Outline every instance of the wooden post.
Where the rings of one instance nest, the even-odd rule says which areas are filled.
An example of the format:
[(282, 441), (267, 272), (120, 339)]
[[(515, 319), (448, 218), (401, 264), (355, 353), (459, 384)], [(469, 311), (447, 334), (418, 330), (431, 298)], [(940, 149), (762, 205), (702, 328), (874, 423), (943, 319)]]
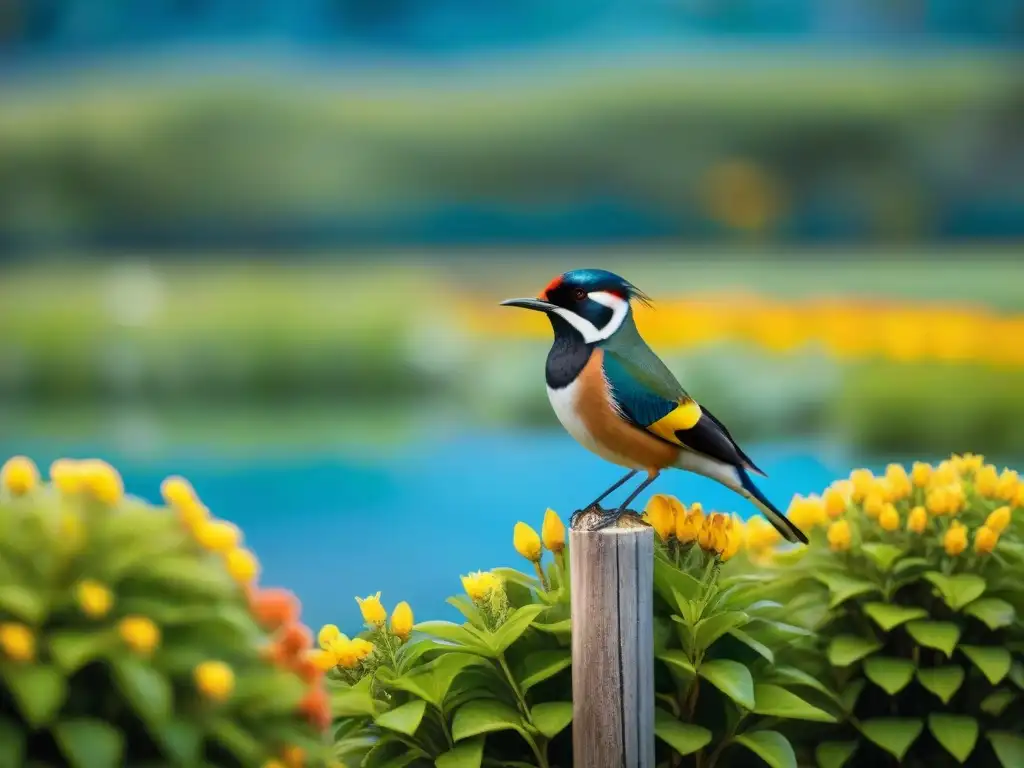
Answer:
[(573, 716), (573, 763), (576, 768), (654, 768), (654, 701), (653, 598), (653, 530), (634, 515), (625, 516), (614, 526), (598, 531), (586, 530), (597, 515), (587, 510), (570, 530)]

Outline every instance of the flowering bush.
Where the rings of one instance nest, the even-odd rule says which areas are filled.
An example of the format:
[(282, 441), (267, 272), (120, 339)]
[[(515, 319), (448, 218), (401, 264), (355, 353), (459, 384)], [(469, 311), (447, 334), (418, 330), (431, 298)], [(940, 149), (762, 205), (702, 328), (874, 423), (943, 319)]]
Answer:
[(299, 622), (299, 605), (290, 592), (257, 588), (258, 561), (242, 544), (240, 531), (228, 522), (213, 519), (185, 481), (174, 477), (162, 485), (167, 507), (154, 507), (124, 494), (122, 479), (112, 467), (100, 461), (58, 461), (50, 468), (50, 483), (42, 483), (32, 461), (18, 456), (2, 466), (0, 476), (0, 765), (37, 765), (100, 768), (141, 765), (286, 767), (323, 765), (328, 753), (322, 734), (331, 716), (320, 672), (305, 654), (311, 636)]
[(1020, 690), (1024, 688), (1022, 613), (1024, 609), (1024, 548), (1014, 511), (1024, 507), (1024, 486), (1014, 470), (999, 470), (969, 453), (933, 466), (917, 462), (910, 470), (893, 463), (880, 478), (863, 469), (832, 485), (822, 496), (795, 500), (788, 515), (811, 534), (812, 543), (799, 563), (776, 568), (776, 580), (805, 595), (819, 584), (827, 610), (813, 626), (823, 651), (817, 662), (809, 654), (803, 669), (839, 692), (832, 697), (832, 708), (844, 722), (814, 745), (821, 768), (899, 761), (903, 764), (940, 765), (953, 764), (1024, 766)]
[[(513, 530), (513, 545), (532, 565), (533, 575), (502, 568), (461, 577), (465, 594), (448, 599), (466, 618), (462, 624), (434, 620), (416, 625), (417, 639), (406, 641), (410, 621), (402, 620), (403, 635), (395, 629), (399, 608), (392, 615), (390, 630), (378, 595), (360, 602), (367, 632), (350, 641), (329, 625), (320, 632), (339, 722), (336, 756), (350, 766), (437, 764), (441, 768), (475, 768), (482, 765), (572, 766), (570, 726), (572, 715), (568, 560), (563, 523), (548, 509), (540, 533), (521, 521)], [(705, 516), (698, 504), (686, 510), (673, 498), (655, 495), (644, 513), (660, 539), (655, 564), (657, 673), (659, 760), (700, 759), (703, 766), (748, 764), (750, 752), (777, 766), (795, 754), (785, 735), (767, 726), (781, 722), (835, 722), (837, 717), (805, 700), (802, 690), (821, 686), (798, 669), (772, 665), (777, 654), (811, 640), (807, 631), (780, 618), (783, 610), (799, 615), (799, 600), (785, 608), (771, 599), (777, 586), (752, 577), (750, 567), (773, 544), (771, 527), (762, 517), (745, 525), (734, 517), (715, 513)], [(544, 565), (544, 550), (552, 552), (552, 561)]]

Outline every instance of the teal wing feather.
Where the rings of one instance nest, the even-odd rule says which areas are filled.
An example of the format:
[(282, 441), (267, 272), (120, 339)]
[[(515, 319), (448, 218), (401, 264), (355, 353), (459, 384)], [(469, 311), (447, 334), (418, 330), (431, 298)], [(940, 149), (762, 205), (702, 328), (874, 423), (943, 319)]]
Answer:
[[(671, 372), (643, 340), (629, 317), (627, 324), (604, 345), (604, 370), (614, 399), (623, 415), (636, 426), (645, 429), (674, 410), (690, 397)], [(701, 416), (691, 428), (676, 430), (674, 434), (679, 445), (730, 465), (744, 467), (760, 474), (764, 474), (738, 445), (725, 426), (709, 411), (701, 406)]]

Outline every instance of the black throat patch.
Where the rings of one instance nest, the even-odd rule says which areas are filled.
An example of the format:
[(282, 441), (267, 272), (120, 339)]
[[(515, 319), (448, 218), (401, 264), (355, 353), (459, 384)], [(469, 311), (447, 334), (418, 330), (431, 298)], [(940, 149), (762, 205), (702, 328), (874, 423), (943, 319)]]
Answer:
[(546, 385), (553, 389), (561, 389), (572, 383), (584, 369), (593, 351), (593, 346), (586, 343), (581, 335), (572, 325), (556, 314), (548, 313), (554, 332), (554, 341), (546, 360)]

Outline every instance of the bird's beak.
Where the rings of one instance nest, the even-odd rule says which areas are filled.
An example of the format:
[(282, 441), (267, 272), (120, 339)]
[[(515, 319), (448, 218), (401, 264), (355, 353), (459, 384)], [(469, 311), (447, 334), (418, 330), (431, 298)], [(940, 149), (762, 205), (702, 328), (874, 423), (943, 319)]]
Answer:
[(515, 299), (509, 299), (501, 302), (501, 306), (507, 306), (516, 307), (540, 311), (548, 312), (556, 308), (556, 305), (538, 298), (517, 298)]

